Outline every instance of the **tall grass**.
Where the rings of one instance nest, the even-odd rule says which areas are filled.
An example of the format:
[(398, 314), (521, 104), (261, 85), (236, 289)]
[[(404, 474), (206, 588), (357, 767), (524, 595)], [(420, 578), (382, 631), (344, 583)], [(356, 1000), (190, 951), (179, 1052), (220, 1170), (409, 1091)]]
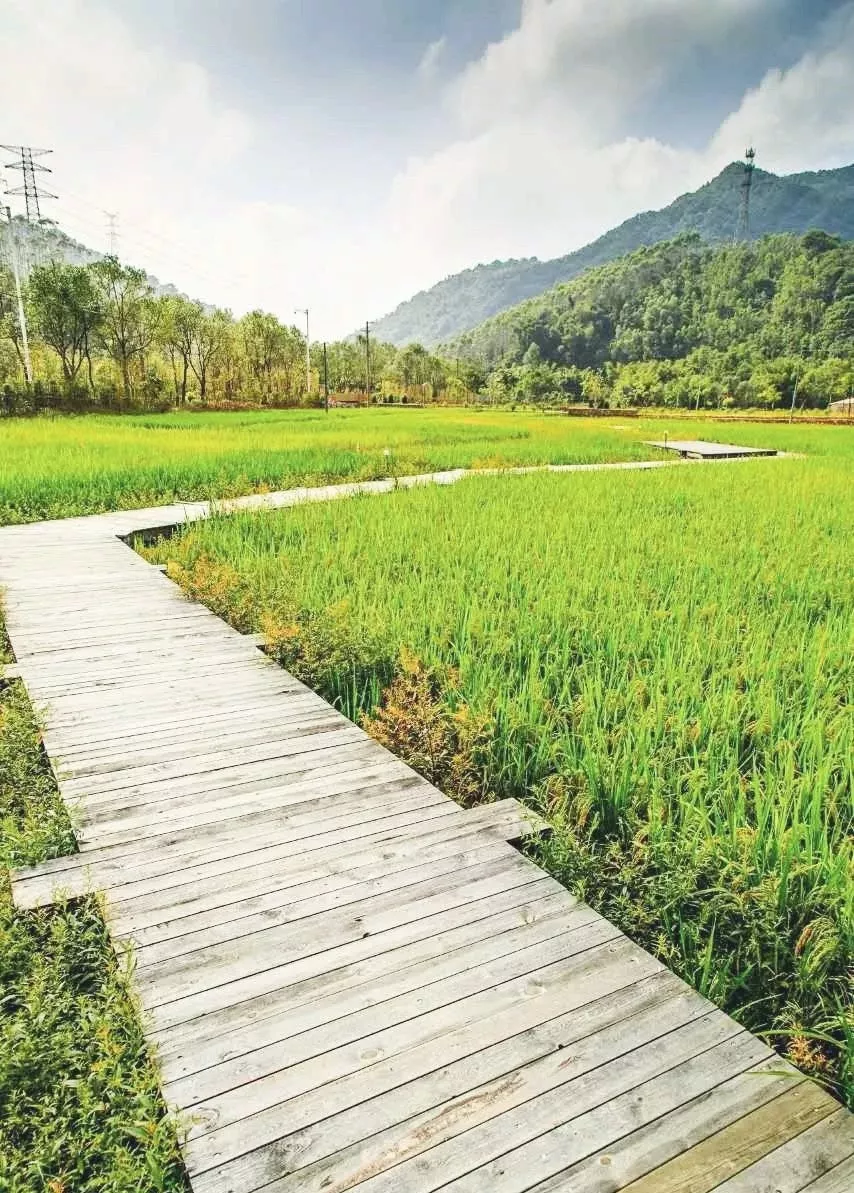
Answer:
[[(697, 423), (591, 420), (522, 413), (444, 409), (408, 410), (357, 410), (227, 413), (126, 417), (95, 415), (70, 418), (0, 419), (0, 525), (184, 500), (232, 496), (248, 492), (353, 479), (367, 479), (446, 468), (639, 459), (656, 455), (641, 440), (679, 429), (695, 435)], [(819, 447), (832, 432), (826, 428), (737, 426), (739, 442)], [(720, 426), (715, 423), (711, 437), (722, 438)]]
[[(243, 626), (268, 631), (282, 660), (357, 719), (375, 708), (400, 668), (401, 650), (421, 660), (446, 707), (476, 726), (476, 758), (485, 792), (519, 795), (547, 815), (557, 830), (542, 854), (546, 865), (710, 997), (854, 1101), (854, 1024), (851, 995), (854, 895), (852, 793), (854, 789), (854, 633), (851, 528), (854, 523), (854, 439), (844, 430), (814, 443), (826, 452), (814, 459), (704, 465), (659, 472), (471, 479), (450, 490), (409, 491), (283, 512), (234, 516), (195, 526), (156, 551), (188, 589)], [(767, 443), (788, 428), (754, 428)]]
[[(38, 728), (20, 683), (0, 689), (0, 1188), (9, 1193), (181, 1193), (189, 1188), (178, 1154), (174, 1125), (165, 1115), (156, 1072), (148, 1057), (141, 1026), (121, 969), (117, 965), (99, 908), (92, 899), (36, 912), (14, 912), (5, 867), (32, 863), (74, 850), (71, 828), (40, 746)], [(0, 623), (0, 662), (4, 654)]]

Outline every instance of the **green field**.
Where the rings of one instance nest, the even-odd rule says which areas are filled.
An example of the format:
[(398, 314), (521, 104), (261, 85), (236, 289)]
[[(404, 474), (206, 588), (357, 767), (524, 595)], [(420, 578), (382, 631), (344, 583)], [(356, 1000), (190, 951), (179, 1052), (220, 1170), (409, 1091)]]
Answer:
[[(656, 454), (641, 441), (665, 432), (697, 434), (698, 421), (569, 418), (537, 414), (433, 408), (420, 410), (257, 411), (245, 413), (177, 414), (125, 417), (94, 415), (69, 418), (0, 419), (0, 525), (194, 499), (232, 496), (255, 491), (421, 472), (442, 468), (643, 459)], [(832, 428), (704, 424), (705, 437), (823, 452), (832, 439)]]
[[(854, 1101), (854, 1037), (850, 977), (854, 928), (852, 801), (854, 782), (854, 639), (852, 557), (854, 435), (845, 430), (739, 426), (737, 439), (809, 451), (811, 458), (696, 465), (658, 471), (465, 479), (452, 489), (426, 489), (273, 513), (233, 515), (195, 526), (152, 552), (188, 590), (243, 628), (265, 631), (278, 658), (448, 791), (466, 802), (513, 793), (545, 813), (557, 830), (543, 854), (545, 865), (701, 990)], [(633, 424), (622, 442), (631, 449), (650, 430)]]
[[(0, 523), (192, 498), (443, 468), (650, 458), (644, 438), (703, 437), (807, 453), (805, 459), (686, 466), (652, 472), (471, 478), (450, 489), (425, 489), (272, 513), (215, 518), (150, 551), (192, 592), (242, 628), (264, 629), (277, 657), (455, 797), (467, 803), (513, 793), (544, 812), (556, 829), (541, 862), (694, 984), (854, 1104), (852, 765), (854, 757), (854, 632), (851, 527), (854, 522), (854, 429), (646, 419), (583, 420), (525, 413), (447, 410), (357, 411), (0, 420)], [(4, 880), (0, 903), (0, 1188), (19, 1193), (42, 1187), (52, 1193), (177, 1193), (187, 1187), (133, 1005), (95, 902), (15, 915)], [(67, 851), (70, 832), (20, 684), (0, 689), (0, 866), (32, 862)]]
[[(117, 966), (101, 912), (94, 899), (22, 915), (14, 911), (4, 868), (28, 864), (75, 850), (71, 827), (40, 745), (37, 725), (20, 682), (0, 687), (0, 1188), (6, 1193), (129, 1193), (182, 1193), (188, 1188), (178, 1155), (174, 1124), (165, 1116), (157, 1074), (149, 1059), (138, 1015), (121, 968)], [(0, 618), (0, 663), (7, 660)]]

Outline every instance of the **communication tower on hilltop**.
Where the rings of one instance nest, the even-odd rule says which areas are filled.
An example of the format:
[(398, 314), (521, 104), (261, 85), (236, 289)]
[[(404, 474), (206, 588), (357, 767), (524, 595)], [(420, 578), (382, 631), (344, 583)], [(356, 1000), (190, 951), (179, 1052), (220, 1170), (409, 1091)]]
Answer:
[(741, 185), (741, 196), (740, 209), (736, 237), (736, 241), (745, 241), (749, 239), (750, 233), (750, 198), (755, 164), (756, 150), (752, 147), (746, 149), (743, 179)]

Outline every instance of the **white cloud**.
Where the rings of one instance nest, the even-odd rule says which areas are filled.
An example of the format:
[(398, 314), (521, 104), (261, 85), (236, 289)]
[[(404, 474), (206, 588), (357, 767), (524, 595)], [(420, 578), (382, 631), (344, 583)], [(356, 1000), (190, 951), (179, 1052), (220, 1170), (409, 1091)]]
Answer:
[(425, 82), (433, 81), (439, 72), (441, 61), (447, 45), (447, 38), (443, 36), (428, 44), (424, 52), (417, 69), (418, 76)]
[(738, 109), (726, 119), (711, 143), (711, 156), (718, 159), (741, 155), (748, 140), (761, 148), (762, 164), (776, 172), (786, 173), (850, 164), (854, 156), (854, 4), (848, 4), (829, 21), (816, 44), (790, 70), (771, 70), (757, 87), (748, 92)]
[(457, 135), (432, 154), (412, 158), (396, 179), (392, 194), (390, 225), (424, 271), (440, 245), (445, 272), (478, 262), (513, 255), (557, 256), (582, 245), (638, 211), (658, 207), (711, 178), (730, 161), (741, 156), (749, 139), (758, 144), (760, 165), (785, 172), (854, 160), (854, 106), (851, 102), (851, 80), (854, 76), (854, 3), (847, 4), (795, 66), (786, 72), (772, 71), (744, 99), (705, 148), (690, 149), (632, 135), (633, 112), (640, 98), (661, 88), (669, 71), (679, 69), (689, 51), (720, 45), (757, 27), (769, 7), (760, 0), (652, 0), (591, 6), (584, 0), (525, 0), (519, 27), (468, 66), (447, 88), (448, 104), (457, 117)]
[(758, 14), (778, 5), (781, 0), (611, 0), (592, 4), (587, 0), (525, 0), (518, 28), (493, 45), (463, 71), (451, 90), (451, 101), (464, 129), (471, 131), (494, 126), (498, 121), (558, 105), (579, 124), (601, 137), (610, 133), (637, 99), (654, 91), (690, 50), (728, 41), (755, 23)]
[[(118, 211), (122, 254), (198, 296), (241, 311), (260, 305), (291, 321), (294, 307), (310, 305), (314, 329), (325, 336), (340, 335), (450, 272), (498, 257), (567, 253), (639, 210), (662, 205), (710, 177), (755, 139), (761, 165), (787, 171), (854, 159), (854, 0), (789, 70), (771, 72), (747, 94), (704, 149), (688, 150), (637, 132), (634, 113), (698, 52), (757, 34), (763, 14), (779, 0), (524, 0), (518, 27), (444, 85), (434, 150), (417, 153), (390, 171), (387, 198), (366, 219), (341, 200), (333, 217), (325, 206), (349, 181), (336, 167), (336, 147), (303, 133), (303, 113), (290, 109), (263, 118), (223, 96), (221, 86), (186, 49), (180, 55), (159, 45), (154, 29), (145, 37), (104, 0), (4, 0), (0, 77), (16, 104), (5, 107), (4, 136), (12, 141), (55, 147), (54, 176), (47, 181), (62, 197), (50, 213), (96, 249), (106, 244), (103, 210)], [(317, 178), (312, 209), (299, 208), (265, 173), (263, 150), (272, 162), (307, 162)], [(435, 82), (449, 48), (442, 37), (426, 48), (418, 73), (423, 83)]]

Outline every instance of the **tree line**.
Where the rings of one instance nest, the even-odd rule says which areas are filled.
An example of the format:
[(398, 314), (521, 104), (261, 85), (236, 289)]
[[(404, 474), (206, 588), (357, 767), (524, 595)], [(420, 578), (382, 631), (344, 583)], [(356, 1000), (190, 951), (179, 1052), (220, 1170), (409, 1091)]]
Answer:
[(25, 385), (25, 354), (12, 277), (0, 267), (0, 389), (9, 398), (48, 392), (63, 402), (164, 408), (173, 405), (290, 405), (320, 402), (326, 378), (332, 395), (352, 394), (366, 400), (563, 404), (581, 402), (593, 407), (666, 406), (687, 408), (804, 406), (821, 407), (854, 393), (854, 245), (816, 230), (803, 236), (774, 235), (755, 242), (711, 247), (693, 233), (634, 252), (500, 314), (431, 353), (418, 343), (400, 347), (359, 337), (311, 347), (310, 374), (306, 376), (304, 335), (260, 309), (236, 319), (231, 313), (175, 295), (157, 296), (144, 273), (109, 257), (85, 266), (54, 262), (33, 268), (26, 281), (24, 299), (30, 331), (33, 385)]
[(458, 367), (415, 344), (402, 348), (360, 337), (312, 347), (307, 375), (305, 337), (297, 327), (284, 324), (273, 314), (256, 309), (237, 320), (230, 312), (176, 295), (156, 295), (144, 272), (109, 256), (92, 264), (78, 265), (55, 261), (31, 269), (23, 290), (33, 385), (27, 386), (26, 351), (12, 272), (0, 269), (0, 390), (25, 405), (28, 396), (55, 396), (59, 403), (149, 408), (198, 403), (209, 405), (292, 405), (320, 401), (327, 383), (332, 394), (355, 394), (364, 400), (369, 385), (374, 398), (415, 401), (466, 400), (484, 381), (472, 368)]

